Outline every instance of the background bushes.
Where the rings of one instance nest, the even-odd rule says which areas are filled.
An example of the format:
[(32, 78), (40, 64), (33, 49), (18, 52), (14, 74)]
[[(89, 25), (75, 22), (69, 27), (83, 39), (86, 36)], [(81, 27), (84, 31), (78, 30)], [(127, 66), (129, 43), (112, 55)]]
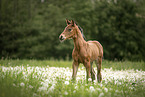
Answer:
[(89, 40), (97, 40), (103, 45), (104, 49), (104, 58), (110, 60), (118, 59), (119, 60), (145, 60), (145, 27), (145, 1), (141, 0), (81, 0), (38, 0), (0, 0), (0, 57), (6, 58), (8, 57), (13, 58), (28, 59), (32, 58), (37, 59), (47, 59), (51, 58), (60, 59), (71, 59), (71, 54), (73, 47), (73, 41), (69, 40), (65, 41), (64, 43), (60, 43), (58, 38), (60, 34), (64, 29), (66, 25), (65, 20), (66, 18), (73, 19), (83, 28), (85, 37)]

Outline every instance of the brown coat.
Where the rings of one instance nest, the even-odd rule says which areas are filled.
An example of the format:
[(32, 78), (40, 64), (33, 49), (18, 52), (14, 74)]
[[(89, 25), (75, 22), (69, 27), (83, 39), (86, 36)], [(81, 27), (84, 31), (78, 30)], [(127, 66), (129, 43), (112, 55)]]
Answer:
[(87, 74), (87, 78), (92, 78), (93, 81), (95, 78), (94, 70), (92, 66), (93, 61), (95, 61), (97, 66), (97, 78), (99, 83), (102, 79), (101, 72), (101, 66), (103, 54), (103, 48), (101, 44), (97, 41), (88, 41), (86, 42), (83, 37), (81, 33), (81, 32), (78, 27), (74, 22), (75, 21), (72, 21), (66, 20), (67, 24), (67, 26), (63, 32), (59, 37), (61, 41), (65, 41), (64, 40), (72, 38), (74, 42), (74, 48), (72, 53), (72, 57), (74, 61), (73, 62), (73, 71), (72, 78), (75, 79), (76, 77), (77, 72), (79, 64), (79, 63), (83, 63), (86, 68)]

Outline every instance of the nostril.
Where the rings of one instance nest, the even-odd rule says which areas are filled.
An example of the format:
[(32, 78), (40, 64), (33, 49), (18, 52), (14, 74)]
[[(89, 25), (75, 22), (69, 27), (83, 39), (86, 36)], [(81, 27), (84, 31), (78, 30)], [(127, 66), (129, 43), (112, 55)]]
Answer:
[(63, 36), (60, 36), (60, 40), (63, 40)]
[(63, 37), (64, 36), (61, 36), (61, 40)]

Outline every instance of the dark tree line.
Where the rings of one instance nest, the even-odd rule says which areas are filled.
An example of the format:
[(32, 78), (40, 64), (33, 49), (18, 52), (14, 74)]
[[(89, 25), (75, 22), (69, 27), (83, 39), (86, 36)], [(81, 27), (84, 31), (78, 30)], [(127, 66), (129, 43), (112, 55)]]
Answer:
[(65, 20), (66, 18), (70, 19), (74, 19), (83, 29), (85, 37), (89, 40), (97, 40), (103, 45), (104, 49), (104, 58), (110, 60), (118, 59), (120, 60), (124, 59), (125, 60), (145, 60), (145, 1), (143, 0), (84, 0), (40, 0), (0, 0), (0, 57), (7, 58), (18, 58), (22, 59), (26, 58), (31, 59), (29, 58), (40, 59), (47, 59), (52, 58), (63, 59), (71, 57), (71, 53), (73, 48), (73, 41), (69, 40), (61, 44), (58, 38), (59, 34), (63, 31), (66, 25)]

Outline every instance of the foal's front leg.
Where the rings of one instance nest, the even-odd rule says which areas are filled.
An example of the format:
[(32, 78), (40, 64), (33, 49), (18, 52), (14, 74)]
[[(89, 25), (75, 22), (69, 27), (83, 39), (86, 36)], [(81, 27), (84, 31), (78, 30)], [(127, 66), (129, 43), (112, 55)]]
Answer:
[(72, 80), (75, 80), (76, 78), (77, 73), (79, 65), (79, 63), (75, 61), (73, 61), (73, 66), (72, 64), (73, 71), (72, 76)]
[(85, 62), (84, 65), (86, 67), (87, 77), (87, 81), (90, 77), (91, 79), (91, 67), (90, 62)]

